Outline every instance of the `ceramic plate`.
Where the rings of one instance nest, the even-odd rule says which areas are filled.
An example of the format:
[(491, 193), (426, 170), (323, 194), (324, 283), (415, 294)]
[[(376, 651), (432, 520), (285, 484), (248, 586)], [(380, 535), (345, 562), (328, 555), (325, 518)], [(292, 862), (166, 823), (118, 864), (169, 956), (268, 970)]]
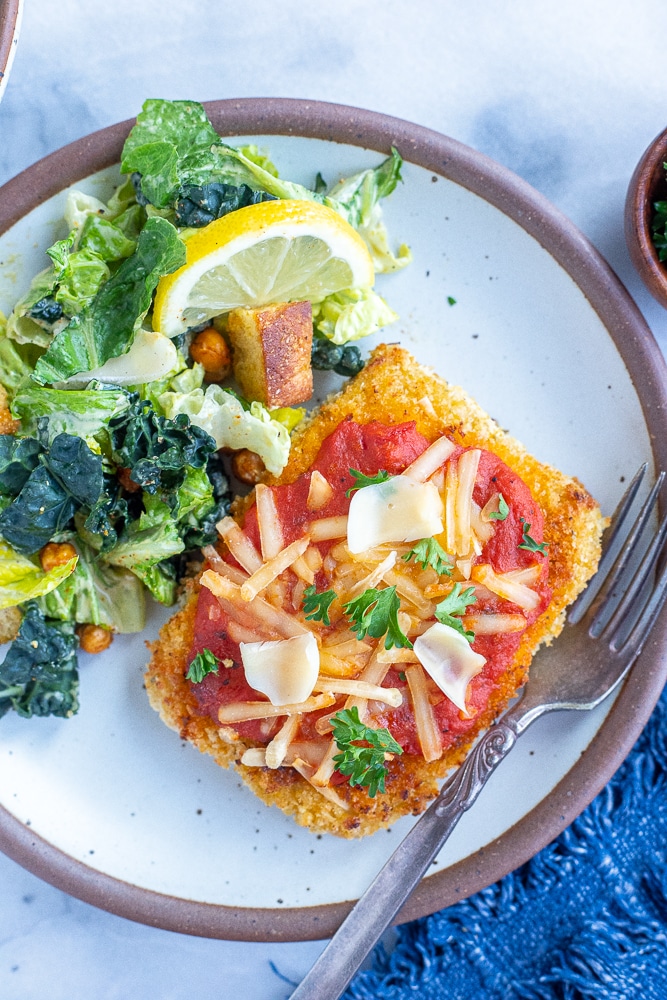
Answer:
[[(454, 141), (414, 125), (368, 112), (311, 102), (242, 100), (212, 103), (208, 110), (222, 136), (249, 139), (269, 148), (283, 175), (310, 185), (320, 170), (329, 182), (376, 162), (395, 144), (405, 159), (404, 182), (385, 204), (390, 236), (413, 247), (412, 266), (377, 283), (401, 318), (387, 333), (455, 384), (461, 384), (536, 456), (581, 479), (609, 513), (641, 460), (667, 465), (663, 360), (641, 316), (609, 268), (582, 235), (535, 191), (503, 168)], [(263, 806), (238, 780), (169, 732), (149, 707), (142, 686), (146, 639), (155, 636), (162, 617), (156, 611), (145, 636), (117, 638), (108, 654), (82, 662), (81, 713), (71, 721), (4, 718), (0, 724), (0, 848), (35, 873), (79, 897), (127, 917), (179, 931), (222, 938), (288, 940), (329, 936), (410, 826), (411, 818), (359, 842), (309, 834), (274, 808)], [(496, 880), (547, 844), (584, 808), (624, 758), (651, 711), (664, 680), (665, 619), (614, 703), (592, 713), (560, 713), (536, 723), (492, 779), (400, 916), (404, 920), (432, 912)], [(83, 139), (43, 160), (0, 190), (0, 308), (6, 312), (44, 262), (43, 249), (65, 232), (60, 221), (66, 188), (72, 184), (106, 199), (118, 175), (116, 165), (129, 122)]]
[(6, 86), (16, 49), (22, 16), (23, 0), (1, 0), (0, 5), (0, 100)]

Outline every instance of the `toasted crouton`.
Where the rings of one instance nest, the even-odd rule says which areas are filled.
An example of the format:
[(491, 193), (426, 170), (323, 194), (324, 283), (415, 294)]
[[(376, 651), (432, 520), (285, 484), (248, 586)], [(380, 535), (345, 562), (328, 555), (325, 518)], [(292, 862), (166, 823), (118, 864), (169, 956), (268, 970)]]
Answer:
[(281, 476), (267, 480), (272, 486), (292, 482), (310, 468), (324, 440), (349, 416), (362, 425), (375, 421), (397, 425), (414, 419), (418, 431), (431, 443), (445, 433), (464, 446), (485, 448), (497, 454), (527, 485), (545, 517), (545, 539), (549, 546), (549, 584), (554, 596), (544, 611), (523, 634), (516, 654), (496, 684), (485, 708), (475, 717), (474, 726), (453, 743), (438, 760), (428, 762), (420, 755), (406, 754), (389, 761), (385, 793), (370, 799), (365, 789), (338, 783), (335, 790), (346, 808), (323, 796), (293, 767), (248, 766), (240, 762), (246, 750), (256, 745), (202, 713), (185, 675), (193, 642), (197, 593), (193, 593), (187, 604), (162, 630), (146, 674), (146, 686), (150, 702), (170, 726), (225, 767), (234, 765), (251, 789), (268, 804), (276, 805), (313, 831), (354, 838), (377, 831), (404, 815), (420, 813), (437, 793), (439, 779), (462, 762), (475, 739), (503, 711), (525, 681), (532, 656), (540, 645), (551, 642), (562, 628), (567, 605), (577, 596), (596, 569), (604, 520), (595, 502), (580, 483), (530, 456), (519, 442), (507, 435), (469, 396), (417, 363), (405, 350), (396, 346), (377, 347), (365, 369), (337, 395), (328, 399), (295, 434), (289, 463)]
[(0, 643), (6, 643), (14, 640), (18, 633), (22, 619), (22, 613), (18, 607), (11, 607), (0, 610)]
[(311, 362), (312, 332), (312, 311), (310, 303), (305, 302), (283, 303), (256, 309), (237, 308), (228, 314), (227, 329), (233, 352), (233, 373), (243, 393), (249, 399), (258, 400), (269, 408), (294, 405), (310, 398), (313, 390)]

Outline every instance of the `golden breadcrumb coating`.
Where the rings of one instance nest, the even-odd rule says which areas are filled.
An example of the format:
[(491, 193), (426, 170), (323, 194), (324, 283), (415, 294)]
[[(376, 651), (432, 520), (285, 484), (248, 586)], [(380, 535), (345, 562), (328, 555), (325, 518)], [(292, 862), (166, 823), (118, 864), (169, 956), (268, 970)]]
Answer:
[(392, 425), (414, 419), (418, 431), (431, 442), (446, 432), (462, 445), (484, 448), (496, 454), (523, 479), (545, 516), (544, 540), (549, 544), (549, 581), (554, 597), (542, 615), (524, 632), (519, 649), (494, 691), (487, 707), (475, 720), (475, 727), (437, 761), (427, 764), (422, 757), (403, 755), (389, 762), (385, 793), (369, 799), (366, 789), (342, 784), (335, 789), (350, 807), (345, 811), (323, 797), (292, 768), (251, 768), (239, 763), (249, 744), (212, 720), (197, 714), (197, 702), (184, 676), (192, 643), (197, 596), (194, 582), (185, 606), (162, 629), (145, 676), (150, 702), (169, 725), (224, 767), (234, 765), (254, 792), (267, 804), (276, 805), (310, 830), (357, 838), (385, 827), (404, 814), (420, 814), (437, 793), (439, 779), (461, 762), (476, 738), (502, 712), (524, 682), (533, 653), (542, 643), (549, 643), (562, 629), (566, 608), (582, 590), (597, 566), (604, 520), (595, 502), (580, 483), (532, 457), (519, 442), (505, 433), (461, 388), (450, 385), (397, 345), (378, 346), (365, 368), (338, 394), (331, 397), (295, 431), (289, 462), (281, 476), (266, 479), (270, 485), (292, 482), (311, 466), (325, 438), (349, 415), (362, 424), (375, 420)]

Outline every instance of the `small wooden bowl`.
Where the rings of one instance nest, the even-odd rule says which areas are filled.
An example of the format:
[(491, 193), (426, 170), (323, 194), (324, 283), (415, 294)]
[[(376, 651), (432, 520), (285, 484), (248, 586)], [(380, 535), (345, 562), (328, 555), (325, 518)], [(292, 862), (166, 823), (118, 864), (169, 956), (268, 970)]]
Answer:
[(636, 167), (629, 184), (625, 205), (625, 237), (632, 262), (649, 290), (659, 303), (667, 309), (667, 262), (661, 262), (651, 236), (651, 223), (654, 213), (654, 202), (667, 199), (667, 174), (663, 165), (667, 160), (667, 128), (647, 148)]

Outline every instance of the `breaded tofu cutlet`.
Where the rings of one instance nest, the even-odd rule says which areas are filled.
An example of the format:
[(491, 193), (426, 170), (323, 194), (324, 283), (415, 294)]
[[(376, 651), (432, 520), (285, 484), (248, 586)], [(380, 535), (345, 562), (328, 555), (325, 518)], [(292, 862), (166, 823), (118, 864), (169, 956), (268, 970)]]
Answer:
[[(462, 761), (475, 739), (506, 707), (525, 680), (533, 653), (560, 633), (566, 609), (596, 570), (604, 521), (594, 500), (579, 482), (530, 456), (519, 442), (507, 435), (462, 389), (448, 384), (399, 346), (377, 347), (363, 371), (327, 401), (295, 432), (289, 462), (281, 476), (268, 479), (221, 529), (224, 538), (199, 580), (191, 582), (185, 605), (162, 629), (145, 676), (149, 700), (167, 724), (223, 766), (233, 766), (262, 801), (279, 807), (311, 830), (356, 838), (387, 826), (403, 814), (419, 814), (437, 793), (439, 779)], [(404, 752), (386, 755), (383, 792), (347, 779), (333, 758), (342, 748), (331, 739), (331, 717), (355, 706), (364, 725), (391, 733)], [(245, 676), (259, 641), (292, 642), (316, 643), (320, 661), (295, 706), (264, 684), (268, 666), (261, 663), (251, 685)], [(419, 524), (421, 508), (402, 539), (387, 524), (381, 486), (365, 486), (361, 476), (416, 486), (421, 502), (441, 504), (440, 532)], [(384, 635), (368, 630), (369, 591), (395, 588), (398, 614)], [(193, 658), (205, 649), (215, 655), (217, 669), (197, 683), (185, 678)], [(368, 551), (352, 541), (353, 503), (364, 493), (363, 532), (368, 530)], [(444, 676), (432, 649), (452, 651), (450, 674)], [(361, 624), (358, 600), (362, 591), (368, 612)], [(329, 593), (329, 617), (318, 600)], [(426, 532), (439, 542), (439, 562)], [(310, 668), (300, 666), (303, 684)], [(274, 658), (267, 673), (279, 671)]]

